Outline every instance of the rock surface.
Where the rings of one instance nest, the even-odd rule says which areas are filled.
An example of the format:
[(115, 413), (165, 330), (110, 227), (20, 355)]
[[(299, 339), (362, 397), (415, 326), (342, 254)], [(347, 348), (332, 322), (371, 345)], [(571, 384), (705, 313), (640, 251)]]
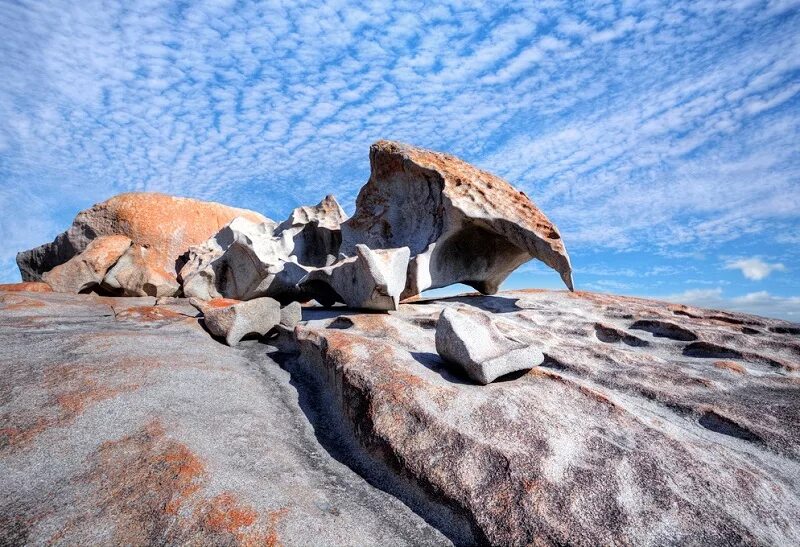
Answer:
[(339, 301), (352, 308), (379, 310), (397, 310), (405, 285), (410, 253), (408, 248), (372, 250), (364, 244), (355, 246), (356, 256), (344, 259), (331, 266), (312, 270), (299, 283), (299, 287), (306, 293), (313, 296), (320, 304), (329, 306)]
[(180, 272), (185, 296), (205, 299), (221, 297), (245, 300), (265, 296), (273, 297), (285, 303), (295, 300), (309, 300), (310, 296), (297, 289), (297, 284), (314, 268), (332, 264), (336, 259), (341, 241), (340, 224), (347, 217), (333, 196), (328, 196), (315, 207), (297, 207), (287, 220), (277, 225), (272, 221), (253, 223), (245, 219), (236, 219), (203, 244), (191, 249), (187, 263)]
[(544, 361), (543, 353), (536, 348), (536, 340), (524, 335), (521, 329), (501, 329), (498, 323), (488, 314), (472, 308), (463, 309), (446, 309), (442, 311), (437, 322), (435, 336), (435, 345), (438, 353), (443, 359), (460, 366), (470, 378), (485, 385), (506, 374), (530, 369)]
[(266, 354), (272, 348), (249, 340), (232, 349), (209, 337), (185, 304), (155, 304), (154, 297), (118, 298), (54, 293), (2, 292), (0, 300), (0, 545), (356, 545), (445, 545), (446, 538), (398, 500), (370, 484), (335, 458), (321, 445), (304, 412), (307, 402), (290, 382), (290, 375)]
[[(295, 328), (301, 352), (248, 340), (231, 349), (206, 335), (192, 309), (179, 299), (121, 298), (9, 291), (0, 294), (0, 405), (0, 543), (180, 543), (325, 545), (486, 543), (501, 544), (798, 544), (800, 529), (800, 326), (776, 320), (583, 292), (517, 291), (401, 304), (395, 313), (372, 314), (343, 309), (303, 308), (303, 322)], [(535, 339), (546, 360), (527, 373), (511, 373), (484, 387), (436, 355), (434, 328), (443, 309), (479, 310)]]
[(342, 225), (342, 253), (353, 256), (356, 244), (365, 244), (372, 249), (410, 247), (411, 255), (404, 298), (416, 295), (427, 289), (462, 283), (469, 285), (486, 294), (494, 294), (503, 280), (515, 269), (534, 257), (558, 271), (567, 287), (572, 289), (571, 264), (558, 230), (525, 194), (515, 189), (505, 181), (448, 154), (438, 153), (391, 141), (379, 141), (370, 148), (371, 176), (359, 193), (354, 216)]
[(18, 253), (17, 262), (24, 281), (38, 281), (44, 273), (64, 263), (85, 250), (91, 241), (101, 236), (122, 235), (128, 237), (134, 244), (147, 249), (147, 265), (152, 270), (175, 281), (176, 273), (182, 264), (182, 256), (193, 246), (205, 241), (233, 219), (240, 216), (255, 222), (264, 222), (266, 218), (255, 212), (214, 203), (153, 193), (127, 193), (118, 195), (79, 213), (68, 230), (60, 235), (52, 242), (30, 250)]

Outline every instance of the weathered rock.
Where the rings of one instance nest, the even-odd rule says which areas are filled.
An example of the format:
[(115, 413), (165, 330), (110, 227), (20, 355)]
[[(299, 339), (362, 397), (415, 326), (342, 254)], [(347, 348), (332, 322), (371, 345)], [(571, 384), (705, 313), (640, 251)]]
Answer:
[(43, 274), (41, 278), (57, 292), (64, 292), (79, 293), (99, 286), (107, 272), (131, 246), (131, 240), (125, 235), (112, 235), (110, 236), (101, 236), (91, 241), (85, 250), (64, 263)]
[(125, 296), (151, 296), (156, 297), (171, 296), (177, 294), (180, 288), (173, 273), (163, 270), (158, 266), (159, 261), (154, 259), (151, 249), (133, 243), (119, 258), (111, 269), (107, 272), (102, 281), (102, 288), (116, 295)]
[(460, 366), (470, 378), (485, 385), (508, 373), (531, 369), (544, 361), (544, 355), (532, 345), (533, 341), (520, 333), (503, 332), (489, 314), (469, 309), (444, 309), (436, 325), (435, 342), (437, 353), (444, 359)]
[[(799, 544), (800, 540), (800, 344), (798, 325), (758, 317), (671, 306), (660, 302), (585, 293), (519, 291), (491, 297), (472, 296), (405, 304), (391, 314), (356, 314), (309, 321), (295, 330), (303, 354), (288, 370), (317, 384), (312, 397), (323, 399), (330, 420), (350, 424), (345, 433), (372, 456), (361, 472), (383, 465), (426, 494), (425, 500), (450, 509), (451, 513), (437, 513), (420, 504), (411, 487), (399, 488), (396, 494), (442, 529), (460, 516), (466, 519), (450, 539), (466, 544), (527, 545)], [(440, 311), (467, 305), (494, 314), (495, 318), (528, 334), (546, 356), (544, 363), (515, 378), (479, 387), (436, 354), (434, 326)], [(599, 338), (595, 326), (600, 323), (648, 342), (631, 345), (622, 337)], [(651, 333), (640, 329), (644, 320)]]
[(370, 148), (371, 177), (358, 195), (355, 215), (342, 225), (342, 254), (353, 255), (357, 244), (365, 244), (372, 249), (410, 247), (411, 255), (404, 298), (418, 294), (424, 290), (464, 282), (487, 295), (496, 292), (501, 282), (517, 267), (535, 257), (558, 271), (567, 287), (572, 289), (571, 264), (558, 230), (524, 193), (516, 190), (504, 180), (478, 169), (455, 157), (389, 141), (379, 141)]
[(41, 282), (20, 282), (22, 283), (0, 284), (0, 292), (53, 292), (52, 288), (47, 283)]
[(206, 328), (215, 336), (224, 339), (229, 346), (236, 346), (245, 336), (252, 334), (265, 335), (280, 323), (281, 317), (280, 303), (271, 298), (258, 298), (244, 302), (216, 299), (207, 302), (194, 298), (189, 301), (203, 312)]
[(152, 306), (153, 298), (120, 298), (54, 293), (4, 292), (0, 294), (0, 524), (0, 545), (11, 545), (446, 545), (446, 538), (398, 500), (366, 482), (321, 444), (304, 411), (315, 401), (298, 401), (298, 392), (288, 373), (267, 355), (272, 347), (246, 340), (234, 349), (212, 339), (193, 317), (169, 313), (171, 305)]
[(245, 300), (265, 296), (273, 297), (285, 303), (295, 300), (305, 301), (311, 297), (298, 290), (297, 284), (312, 268), (333, 263), (337, 254), (341, 240), (339, 224), (346, 216), (334, 198), (329, 195), (315, 207), (301, 207), (294, 210), (287, 220), (278, 225), (270, 221), (258, 224), (242, 219), (236, 219), (205, 243), (190, 250), (189, 260), (181, 271), (184, 293), (188, 296), (203, 298), (225, 297)]
[(406, 274), (410, 253), (408, 248), (372, 250), (365, 245), (355, 245), (356, 256), (344, 259), (334, 265), (312, 271), (299, 283), (299, 287), (322, 304), (328, 306), (336, 302), (341, 302), (352, 308), (361, 308), (379, 310), (396, 310), (399, 304), (401, 294), (405, 286)]
[(38, 281), (44, 273), (65, 262), (85, 250), (91, 241), (99, 236), (126, 235), (134, 244), (148, 249), (147, 264), (152, 271), (164, 271), (174, 281), (183, 261), (182, 256), (193, 246), (205, 241), (233, 219), (240, 216), (255, 222), (265, 222), (265, 217), (252, 211), (230, 207), (216, 203), (176, 197), (155, 193), (126, 193), (114, 197), (79, 213), (68, 230), (57, 237), (53, 242), (18, 254), (17, 261), (24, 281)]
[(292, 302), (281, 308), (280, 315), (280, 325), (290, 328), (294, 327), (302, 320), (302, 306), (297, 302)]

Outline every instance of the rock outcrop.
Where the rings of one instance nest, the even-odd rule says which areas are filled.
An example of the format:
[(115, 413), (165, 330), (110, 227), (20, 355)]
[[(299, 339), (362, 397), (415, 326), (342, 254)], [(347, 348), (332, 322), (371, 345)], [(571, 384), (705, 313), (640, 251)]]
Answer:
[(356, 256), (344, 259), (332, 266), (312, 270), (299, 283), (300, 289), (305, 293), (313, 296), (316, 301), (326, 306), (332, 305), (336, 302), (345, 303), (348, 307), (378, 310), (396, 310), (405, 285), (410, 253), (408, 248), (372, 250), (364, 244), (355, 246)]
[(315, 207), (300, 207), (295, 209), (287, 220), (277, 225), (271, 221), (256, 224), (243, 219), (236, 219), (203, 244), (191, 249), (188, 262), (180, 272), (184, 292), (187, 296), (207, 299), (221, 297), (245, 300), (265, 296), (273, 297), (285, 303), (295, 300), (305, 301), (312, 298), (297, 288), (298, 283), (314, 268), (332, 264), (336, 258), (341, 241), (339, 225), (347, 217), (333, 196), (328, 196)]
[(357, 244), (364, 244), (373, 249), (409, 247), (411, 253), (405, 297), (416, 295), (427, 289), (442, 287), (456, 283), (467, 284), (486, 294), (494, 294), (504, 279), (517, 267), (533, 258), (537, 258), (558, 272), (568, 288), (573, 289), (570, 261), (558, 230), (525, 194), (515, 189), (505, 181), (450, 155), (430, 151), (395, 142), (379, 141), (370, 148), (371, 176), (358, 195), (355, 215), (342, 225), (342, 254), (353, 255)]
[(444, 359), (461, 367), (468, 376), (479, 383), (485, 385), (506, 374), (530, 369), (544, 361), (544, 355), (535, 347), (536, 341), (524, 335), (520, 329), (507, 329), (505, 333), (490, 315), (474, 309), (444, 309), (436, 324), (435, 344), (438, 354)]
[(144, 261), (149, 272), (143, 278), (165, 278), (171, 280), (173, 286), (177, 286), (176, 275), (189, 248), (205, 241), (236, 217), (243, 217), (255, 222), (264, 222), (266, 218), (255, 212), (226, 206), (217, 203), (174, 197), (156, 193), (128, 193), (116, 196), (79, 213), (68, 230), (57, 237), (53, 242), (18, 254), (17, 262), (24, 281), (40, 281), (43, 274), (84, 252), (93, 240), (102, 236), (120, 235), (129, 238), (133, 244), (146, 251), (135, 251), (132, 261)]
[[(360, 313), (343, 308), (304, 307), (294, 348), (282, 337), (280, 352), (267, 341), (244, 340), (232, 349), (207, 336), (193, 310), (179, 299), (119, 298), (54, 293), (0, 292), (0, 454), (0, 544), (192, 543), (223, 544), (496, 544), (500, 545), (709, 544), (796, 545), (800, 538), (800, 326), (771, 319), (584, 292), (519, 291), (405, 303), (389, 314)], [(546, 358), (541, 365), (484, 386), (436, 355), (436, 324), (444, 310), (469, 310), (490, 315), (500, 328), (533, 339)]]

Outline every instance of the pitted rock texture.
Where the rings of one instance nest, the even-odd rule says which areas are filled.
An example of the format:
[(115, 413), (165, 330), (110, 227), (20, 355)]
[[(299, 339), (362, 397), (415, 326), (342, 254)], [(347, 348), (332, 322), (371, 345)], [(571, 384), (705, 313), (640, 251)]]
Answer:
[[(579, 292), (521, 291), (490, 297), (477, 295), (404, 304), (388, 315), (355, 314), (311, 321), (295, 330), (302, 351), (296, 366), (319, 381), (319, 390), (333, 398), (328, 410), (350, 425), (349, 433), (376, 459), (382, 461), (433, 500), (466, 517), (471, 536), (460, 536), (461, 541), (502, 545), (705, 544), (793, 545), (800, 541), (800, 335), (796, 325), (758, 317), (691, 308), (652, 301)], [(478, 385), (435, 354), (434, 331), (442, 308), (471, 306), (528, 332), (545, 355), (545, 362), (526, 373), (512, 373), (487, 386)]]
[(147, 250), (147, 265), (153, 271), (174, 281), (189, 247), (202, 243), (236, 217), (244, 217), (254, 222), (264, 222), (266, 218), (255, 212), (214, 203), (153, 193), (128, 193), (118, 195), (79, 213), (68, 230), (60, 235), (52, 242), (17, 254), (17, 263), (24, 281), (39, 281), (44, 273), (65, 262), (85, 250), (91, 241), (101, 236), (121, 235), (126, 236), (135, 244)]
[(370, 148), (371, 176), (359, 193), (354, 216), (342, 225), (342, 253), (353, 257), (356, 244), (364, 244), (373, 249), (410, 247), (411, 255), (404, 298), (416, 295), (427, 289), (462, 283), (469, 285), (486, 294), (494, 294), (503, 280), (517, 267), (533, 258), (537, 258), (560, 273), (565, 284), (572, 290), (571, 264), (558, 230), (524, 193), (513, 188), (508, 182), (452, 156), (390, 141), (379, 141)]
[(233, 349), (212, 339), (199, 324), (196, 311), (184, 301), (140, 297), (118, 298), (56, 293), (0, 292), (0, 541), (0, 545), (354, 545), (445, 545), (446, 538), (395, 498), (369, 484), (326, 451), (309, 424), (288, 373), (267, 355), (271, 347), (252, 340)]

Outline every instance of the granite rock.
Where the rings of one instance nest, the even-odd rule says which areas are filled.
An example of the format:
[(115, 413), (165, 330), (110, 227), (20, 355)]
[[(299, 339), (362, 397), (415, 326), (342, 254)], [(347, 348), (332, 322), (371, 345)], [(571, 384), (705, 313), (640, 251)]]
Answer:
[(374, 249), (409, 247), (411, 252), (404, 298), (416, 295), (425, 290), (460, 283), (469, 285), (486, 294), (494, 294), (504, 279), (521, 264), (536, 258), (558, 271), (567, 287), (572, 289), (571, 265), (559, 231), (524, 193), (513, 188), (508, 182), (452, 156), (390, 141), (379, 141), (370, 148), (371, 176), (358, 195), (355, 215), (342, 225), (342, 253), (351, 257), (359, 243)]

